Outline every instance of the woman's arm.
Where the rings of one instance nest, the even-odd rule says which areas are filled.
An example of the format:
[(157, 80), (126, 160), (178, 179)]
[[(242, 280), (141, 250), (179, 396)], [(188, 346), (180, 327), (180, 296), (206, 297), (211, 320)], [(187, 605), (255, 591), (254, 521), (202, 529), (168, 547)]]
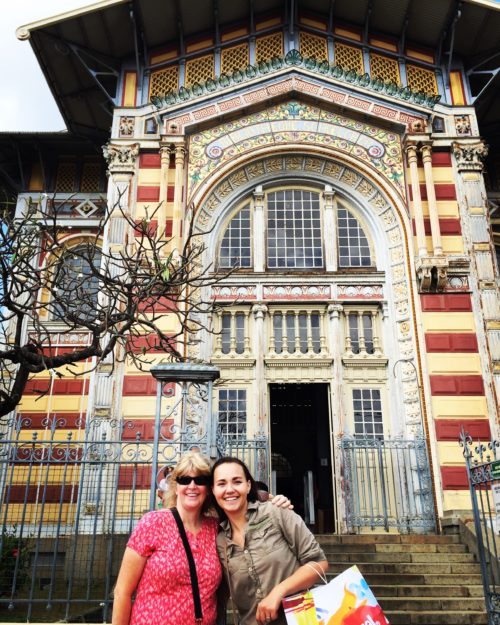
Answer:
[(132, 549), (127, 547), (125, 551), (120, 569), (114, 591), (113, 609), (112, 616), (112, 625), (128, 625), (129, 621), (132, 604), (132, 595), (136, 589), (142, 575), (147, 558), (140, 555)]
[(327, 560), (322, 560), (303, 565), (299, 568), (290, 576), (275, 586), (267, 596), (257, 604), (256, 619), (258, 623), (266, 624), (277, 618), (282, 599), (289, 595), (307, 588), (316, 583), (321, 576), (320, 572), (324, 574), (328, 568), (328, 564)]

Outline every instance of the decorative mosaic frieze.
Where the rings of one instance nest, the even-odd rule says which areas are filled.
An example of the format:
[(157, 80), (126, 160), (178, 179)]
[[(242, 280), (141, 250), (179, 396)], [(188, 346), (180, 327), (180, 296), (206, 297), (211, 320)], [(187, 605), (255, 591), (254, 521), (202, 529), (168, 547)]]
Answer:
[(330, 285), (296, 285), (292, 286), (276, 285), (267, 285), (263, 287), (263, 299), (282, 300), (286, 300), (290, 299), (295, 300), (324, 300), (330, 298)]
[(223, 286), (212, 286), (212, 297), (217, 300), (234, 300), (239, 301), (252, 300), (256, 299), (256, 285), (225, 285)]
[[(188, 175), (189, 180), (188, 201), (192, 198), (197, 188), (206, 178), (220, 167), (234, 159), (263, 147), (274, 146), (279, 149), (291, 144), (311, 145), (317, 147), (325, 147), (344, 152), (368, 163), (380, 172), (399, 193), (403, 196), (403, 163), (400, 136), (383, 129), (309, 105), (291, 100), (281, 104), (195, 134), (190, 140)], [(288, 169), (298, 169), (303, 167), (308, 171), (321, 171), (321, 160), (314, 158), (288, 157)], [(361, 177), (353, 169), (345, 169), (342, 173), (345, 183), (352, 186), (361, 181)], [(283, 162), (279, 157), (267, 161), (268, 171), (279, 171)], [(377, 202), (377, 195), (371, 202)], [(364, 185), (367, 193), (371, 190)]]
[(338, 285), (337, 296), (339, 300), (347, 299), (352, 300), (352, 299), (367, 300), (379, 300), (383, 298), (383, 289), (382, 285), (359, 285)]

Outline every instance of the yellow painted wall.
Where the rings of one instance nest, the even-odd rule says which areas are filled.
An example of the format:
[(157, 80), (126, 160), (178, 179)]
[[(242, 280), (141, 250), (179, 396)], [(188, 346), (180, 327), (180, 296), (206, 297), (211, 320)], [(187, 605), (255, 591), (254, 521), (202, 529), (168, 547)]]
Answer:
[(434, 312), (427, 312), (422, 314), (423, 328), (425, 332), (475, 332), (474, 318), (472, 312), (448, 312), (444, 313)]
[(435, 419), (444, 418), (457, 419), (480, 418), (482, 417), (487, 418), (488, 412), (486, 400), (485, 396), (474, 396), (470, 397), (464, 396), (460, 397), (440, 396), (432, 397), (432, 412)]
[(154, 186), (159, 186), (161, 179), (161, 169), (145, 168), (143, 169), (139, 169), (137, 180), (137, 184), (141, 186), (145, 186), (149, 185)]
[(429, 353), (427, 356), (428, 369), (430, 374), (443, 375), (452, 372), (462, 374), (481, 374), (481, 367), (479, 354), (463, 353), (444, 354), (436, 353)]
[(136, 417), (144, 418), (149, 416), (151, 417), (155, 415), (156, 397), (152, 396), (144, 397), (127, 396), (122, 398), (122, 414), (124, 418), (131, 418)]
[(443, 510), (464, 510), (471, 509), (471, 501), (469, 493), (467, 490), (461, 490), (455, 491), (447, 490), (443, 492)]

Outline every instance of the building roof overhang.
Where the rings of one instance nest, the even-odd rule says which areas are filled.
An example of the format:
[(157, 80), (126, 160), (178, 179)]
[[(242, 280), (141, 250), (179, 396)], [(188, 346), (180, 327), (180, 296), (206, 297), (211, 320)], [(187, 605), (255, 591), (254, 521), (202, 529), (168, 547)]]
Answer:
[[(124, 60), (130, 60), (139, 67), (145, 63), (148, 51), (172, 42), (182, 47), (183, 40), (199, 33), (216, 32), (228, 25), (248, 20), (250, 9), (256, 14), (272, 11), (282, 11), (285, 19), (294, 11), (306, 11), (327, 17), (331, 24), (339, 21), (354, 24), (364, 29), (397, 38), (401, 43), (408, 42), (434, 49), (446, 67), (451, 59), (461, 59), (466, 69), (493, 69), (500, 65), (500, 2), (496, 0), (374, 0), (256, 0), (211, 0), (102, 0), (92, 5), (20, 27), (17, 31), (18, 38), (29, 40), (69, 130), (73, 133), (101, 141), (109, 134), (112, 111), (116, 103), (119, 72)], [(498, 73), (476, 103), (483, 134), (495, 133), (499, 125), (500, 100)]]

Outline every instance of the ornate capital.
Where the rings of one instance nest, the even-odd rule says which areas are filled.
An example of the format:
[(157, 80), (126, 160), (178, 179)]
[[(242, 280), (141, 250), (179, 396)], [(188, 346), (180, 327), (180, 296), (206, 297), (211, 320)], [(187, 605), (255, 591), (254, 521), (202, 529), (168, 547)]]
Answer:
[(264, 198), (264, 193), (262, 185), (258, 185), (255, 189), (253, 193), (253, 196), (256, 204), (259, 205), (263, 204)]
[(473, 143), (462, 143), (454, 142), (452, 145), (453, 151), (459, 171), (468, 171), (472, 170), (481, 171), (483, 168), (483, 160), (488, 156), (488, 147), (483, 141)]
[(341, 314), (343, 310), (343, 306), (340, 304), (329, 304), (327, 310), (330, 320), (339, 319), (340, 315)]
[(176, 145), (175, 148), (175, 162), (176, 166), (184, 166), (184, 162), (186, 153), (186, 148), (182, 145)]
[(326, 185), (325, 184), (323, 196), (324, 194), (325, 203), (329, 205), (333, 203), (336, 192), (331, 185)]
[(170, 159), (170, 157), (173, 152), (172, 146), (170, 145), (161, 145), (159, 151), (162, 165), (166, 165), (168, 166)]
[(408, 162), (416, 162), (417, 158), (418, 148), (418, 144), (414, 142), (406, 144), (404, 149), (408, 159)]
[(107, 143), (103, 147), (103, 154), (108, 166), (108, 172), (112, 173), (116, 172), (127, 173), (133, 173), (135, 169), (135, 165), (136, 159), (139, 153), (139, 145), (138, 143), (127, 145)]
[(252, 312), (256, 320), (262, 320), (267, 312), (268, 311), (268, 307), (266, 305), (262, 304), (254, 304), (252, 308)]
[(421, 150), (422, 158), (423, 162), (431, 162), (432, 158), (432, 144), (430, 143), (423, 143), (421, 146)]

